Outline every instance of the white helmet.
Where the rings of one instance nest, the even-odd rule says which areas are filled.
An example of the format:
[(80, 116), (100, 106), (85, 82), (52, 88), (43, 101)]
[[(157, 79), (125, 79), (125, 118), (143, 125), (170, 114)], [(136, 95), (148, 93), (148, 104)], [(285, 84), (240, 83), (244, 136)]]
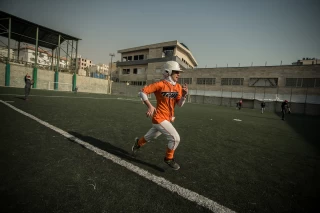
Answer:
[(170, 76), (171, 76), (172, 72), (172, 71), (176, 71), (183, 72), (180, 68), (179, 64), (175, 61), (167, 61), (164, 65), (163, 64), (162, 71), (164, 75), (167, 74)]

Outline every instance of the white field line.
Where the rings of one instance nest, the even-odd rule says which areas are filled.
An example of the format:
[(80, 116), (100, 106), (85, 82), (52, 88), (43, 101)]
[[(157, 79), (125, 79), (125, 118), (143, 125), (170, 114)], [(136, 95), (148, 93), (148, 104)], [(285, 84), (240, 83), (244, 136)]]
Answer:
[(113, 162), (147, 179), (168, 190), (176, 193), (186, 199), (206, 208), (207, 208), (213, 212), (235, 212), (197, 193), (174, 184), (167, 180), (162, 177), (159, 177), (126, 161), (116, 156), (98, 148), (78, 138), (46, 122), (41, 120), (38, 118), (15, 107), (1, 100), (0, 102), (6, 105), (16, 111), (30, 118), (51, 129), (59, 133), (69, 139), (79, 144), (101, 156), (112, 161)]
[[(35, 95), (28, 95), (30, 96), (37, 97), (54, 98), (64, 98), (81, 99), (88, 99), (105, 100), (119, 100), (136, 101), (141, 101), (140, 99), (124, 98), (119, 97), (115, 98), (102, 98), (86, 97), (87, 96), (83, 97), (79, 97), (65, 96), (51, 96)], [(26, 95), (9, 94), (0, 94), (1, 97), (1, 95), (6, 96), (14, 96), (23, 97)], [(154, 100), (150, 100), (149, 98), (150, 102), (156, 101)]]

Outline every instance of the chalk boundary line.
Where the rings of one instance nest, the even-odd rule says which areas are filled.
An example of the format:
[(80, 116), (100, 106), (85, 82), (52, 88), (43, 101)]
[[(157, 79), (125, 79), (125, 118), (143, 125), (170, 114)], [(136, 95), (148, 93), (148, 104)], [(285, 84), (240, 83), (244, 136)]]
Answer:
[(210, 210), (213, 212), (224, 212), (231, 213), (235, 212), (228, 208), (221, 205), (216, 202), (205, 197), (197, 193), (174, 184), (167, 180), (162, 177), (159, 177), (124, 160), (116, 156), (105, 151), (95, 147), (88, 143), (66, 132), (61, 129), (54, 126), (46, 122), (41, 120), (38, 118), (15, 107), (1, 100), (0, 101), (1, 103), (26, 116), (51, 129), (62, 135), (68, 139), (73, 141), (79, 144), (101, 156), (119, 165), (124, 167), (129, 170), (147, 179), (168, 190), (176, 193), (182, 197), (197, 204)]
[[(141, 100), (139, 99), (130, 98), (114, 97), (103, 98), (93, 97), (85, 96), (81, 97), (65, 96), (54, 96), (36, 95), (28, 95), (31, 97), (37, 97), (54, 98), (63, 98), (80, 99), (86, 99), (103, 100), (119, 100), (128, 101), (141, 102)], [(6, 96), (11, 96), (20, 97), (24, 97), (24, 95), (10, 94), (0, 94), (1, 97), (1, 95)], [(154, 102), (157, 100), (153, 99), (149, 99), (150, 102)]]

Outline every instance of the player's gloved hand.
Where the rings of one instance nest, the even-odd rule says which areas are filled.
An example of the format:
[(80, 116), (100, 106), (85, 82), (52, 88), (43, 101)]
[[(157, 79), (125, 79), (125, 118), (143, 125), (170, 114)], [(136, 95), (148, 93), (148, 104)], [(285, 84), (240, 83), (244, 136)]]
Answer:
[(147, 112), (146, 113), (147, 117), (149, 117), (154, 116), (152, 115), (156, 112), (156, 108), (151, 105), (150, 107), (149, 105)]

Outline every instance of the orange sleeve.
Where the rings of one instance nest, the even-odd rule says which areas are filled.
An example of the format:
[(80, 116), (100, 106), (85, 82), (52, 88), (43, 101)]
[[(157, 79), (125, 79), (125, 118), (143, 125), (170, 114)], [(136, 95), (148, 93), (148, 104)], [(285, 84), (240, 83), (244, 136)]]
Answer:
[(182, 97), (182, 86), (181, 85), (177, 83), (178, 89), (178, 95), (176, 99), (176, 102), (180, 102), (179, 101)]
[(155, 92), (161, 90), (163, 86), (163, 82), (161, 81), (157, 82), (156, 82), (144, 87), (141, 91), (146, 94), (150, 94)]

